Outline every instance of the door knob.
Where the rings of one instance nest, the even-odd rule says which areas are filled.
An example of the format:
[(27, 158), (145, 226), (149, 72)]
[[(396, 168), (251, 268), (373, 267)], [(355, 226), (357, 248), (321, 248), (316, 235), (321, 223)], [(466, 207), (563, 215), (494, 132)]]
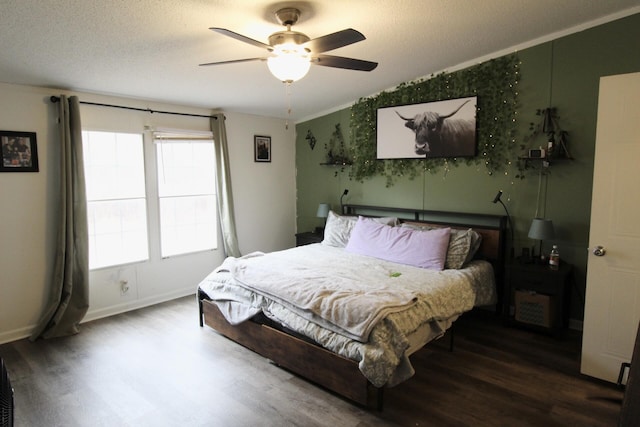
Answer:
[(593, 250), (593, 254), (596, 256), (604, 256), (606, 252), (605, 248), (602, 246), (596, 246)]

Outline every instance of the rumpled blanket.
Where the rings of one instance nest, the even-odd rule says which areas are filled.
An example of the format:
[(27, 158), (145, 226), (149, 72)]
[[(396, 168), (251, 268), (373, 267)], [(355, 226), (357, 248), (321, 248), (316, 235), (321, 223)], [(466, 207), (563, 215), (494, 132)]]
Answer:
[[(474, 261), (465, 268), (458, 270), (433, 271), (394, 263), (347, 252), (343, 249), (317, 244), (313, 244), (283, 251), (266, 254), (256, 253), (246, 256), (241, 264), (234, 261), (225, 262), (199, 284), (199, 288), (213, 300), (231, 325), (239, 323), (259, 312), (295, 331), (310, 338), (325, 348), (359, 363), (359, 367), (364, 376), (376, 387), (393, 386), (412, 376), (414, 372), (406, 352), (410, 345), (408, 337), (419, 328), (428, 325), (431, 331), (430, 339), (440, 337), (459, 315), (475, 306), (495, 304), (496, 295), (494, 274), (490, 264), (483, 261)], [(286, 275), (295, 265), (330, 265), (316, 280), (331, 283), (334, 271), (352, 277), (366, 276), (372, 271), (400, 294), (416, 295), (416, 301), (409, 304), (407, 308), (392, 312), (373, 324), (367, 342), (360, 342), (324, 326), (316, 321), (315, 316), (302, 315), (268, 296), (248, 288), (235, 279), (230, 271), (239, 265), (249, 265), (256, 261), (260, 264), (266, 264), (277, 258), (273, 265), (279, 264), (281, 258), (289, 260), (288, 269), (275, 268), (269, 275), (275, 275), (267, 279), (275, 283), (281, 274)], [(377, 283), (370, 283), (372, 293), (377, 289)]]
[(256, 252), (240, 258), (228, 257), (216, 271), (228, 271), (239, 285), (276, 301), (306, 319), (355, 340), (362, 342), (368, 341), (371, 330), (377, 322), (391, 313), (404, 310), (417, 301), (417, 290), (403, 289), (397, 286), (398, 280), (383, 268), (357, 269), (355, 263), (332, 263), (327, 274), (326, 260), (322, 257), (296, 257), (297, 250), (287, 250), (273, 253), (266, 257), (264, 253)]

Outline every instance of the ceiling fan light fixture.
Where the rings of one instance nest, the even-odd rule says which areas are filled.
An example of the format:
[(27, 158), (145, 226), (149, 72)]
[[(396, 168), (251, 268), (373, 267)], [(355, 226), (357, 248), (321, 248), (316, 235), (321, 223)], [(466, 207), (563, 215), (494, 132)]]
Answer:
[(305, 77), (310, 67), (311, 63), (325, 67), (364, 71), (372, 71), (378, 64), (374, 62), (324, 54), (324, 52), (330, 51), (365, 40), (364, 35), (356, 30), (350, 28), (312, 39), (305, 34), (291, 30), (292, 26), (297, 23), (300, 16), (300, 10), (291, 7), (279, 9), (275, 14), (277, 21), (286, 27), (286, 31), (279, 31), (270, 35), (268, 45), (262, 42), (227, 29), (218, 27), (210, 27), (210, 30), (253, 46), (267, 50), (269, 54), (263, 57), (258, 57), (206, 63), (199, 65), (206, 66), (266, 60), (270, 71), (275, 77), (286, 83), (291, 83)]
[(291, 49), (287, 49), (283, 47), (282, 49), (275, 49), (272, 56), (267, 59), (267, 64), (271, 73), (282, 82), (289, 83), (299, 80), (307, 74), (311, 66), (310, 57), (306, 51), (301, 52), (299, 48)]

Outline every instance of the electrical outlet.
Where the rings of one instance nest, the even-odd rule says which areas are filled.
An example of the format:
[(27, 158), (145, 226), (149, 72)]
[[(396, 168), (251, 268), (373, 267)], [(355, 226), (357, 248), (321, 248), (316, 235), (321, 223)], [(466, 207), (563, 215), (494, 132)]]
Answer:
[(120, 283), (120, 292), (121, 296), (124, 296), (129, 290), (130, 289), (127, 280), (121, 280)]

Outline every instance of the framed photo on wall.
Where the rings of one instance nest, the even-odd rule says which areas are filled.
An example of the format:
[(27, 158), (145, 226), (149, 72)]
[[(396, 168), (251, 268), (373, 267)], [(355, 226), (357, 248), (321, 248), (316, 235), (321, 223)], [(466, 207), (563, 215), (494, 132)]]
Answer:
[(38, 172), (38, 163), (37, 148), (36, 133), (30, 132), (0, 131), (0, 144), (1, 148), (0, 161), (0, 172)]
[(418, 104), (379, 108), (377, 112), (377, 159), (474, 157), (477, 153), (476, 130), (476, 116), (477, 96)]
[(267, 136), (259, 136), (257, 134), (254, 138), (254, 162), (271, 162), (271, 137)]

